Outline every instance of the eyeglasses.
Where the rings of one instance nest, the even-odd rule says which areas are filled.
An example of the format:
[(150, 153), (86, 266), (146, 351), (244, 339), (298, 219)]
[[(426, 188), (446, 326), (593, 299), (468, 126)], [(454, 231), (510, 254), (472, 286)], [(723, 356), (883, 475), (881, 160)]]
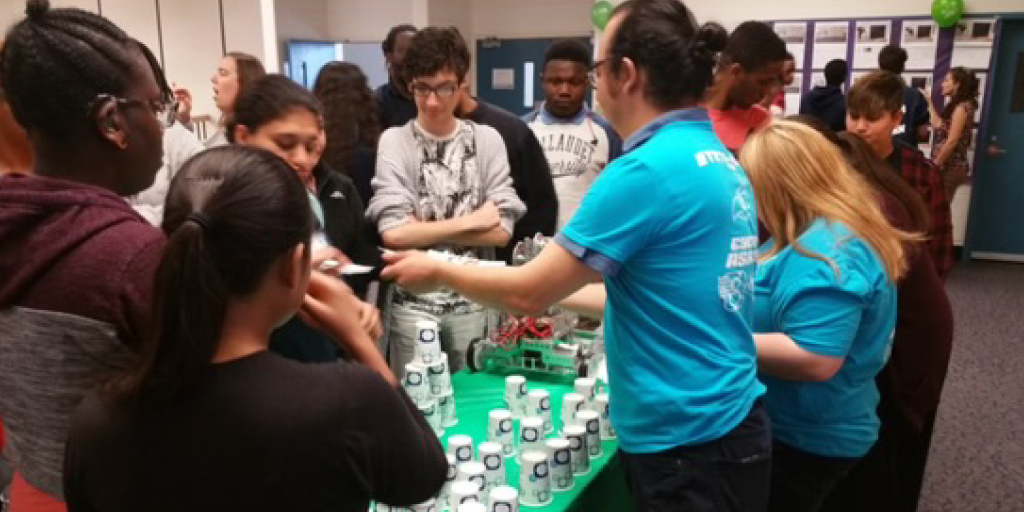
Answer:
[(598, 87), (598, 80), (600, 76), (600, 69), (604, 64), (608, 62), (608, 58), (595, 61), (588, 71), (587, 77), (591, 87), (596, 88)]
[(412, 91), (415, 96), (422, 99), (428, 98), (432, 93), (436, 95), (438, 99), (446, 99), (452, 97), (458, 89), (458, 85), (453, 83), (447, 83), (434, 87), (421, 82), (414, 82), (411, 86)]
[(88, 110), (90, 114), (103, 103), (107, 101), (112, 101), (120, 107), (144, 107), (151, 111), (158, 122), (165, 128), (170, 128), (176, 120), (178, 108), (178, 102), (165, 100), (155, 101), (138, 100), (121, 98), (108, 94), (99, 94), (90, 104)]

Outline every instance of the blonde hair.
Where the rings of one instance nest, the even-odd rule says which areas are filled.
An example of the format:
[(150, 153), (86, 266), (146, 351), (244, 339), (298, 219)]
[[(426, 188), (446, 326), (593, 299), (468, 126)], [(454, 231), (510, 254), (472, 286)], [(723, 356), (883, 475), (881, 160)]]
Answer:
[(803, 124), (790, 121), (778, 121), (750, 136), (740, 154), (741, 164), (748, 172), (756, 197), (761, 218), (775, 239), (772, 247), (761, 259), (771, 258), (790, 245), (802, 255), (829, 263), (838, 279), (840, 270), (831, 259), (803, 248), (798, 243), (797, 238), (817, 219), (839, 222), (850, 228), (856, 236), (867, 242), (881, 260), (892, 283), (903, 276), (907, 267), (902, 246), (904, 242), (917, 240), (919, 236), (898, 230), (889, 224), (879, 206), (879, 198), (865, 180), (851, 168), (837, 147), (815, 130)]

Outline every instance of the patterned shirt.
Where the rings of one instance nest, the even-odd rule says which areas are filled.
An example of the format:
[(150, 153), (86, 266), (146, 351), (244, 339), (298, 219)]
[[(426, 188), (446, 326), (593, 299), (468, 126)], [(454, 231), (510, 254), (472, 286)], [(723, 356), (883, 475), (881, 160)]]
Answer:
[(928, 234), (929, 251), (939, 276), (944, 279), (951, 271), (954, 261), (953, 240), (950, 202), (945, 191), (943, 180), (938, 168), (917, 149), (894, 138), (894, 150), (886, 159), (893, 169), (897, 170), (905, 181), (920, 194), (930, 209), (931, 227)]

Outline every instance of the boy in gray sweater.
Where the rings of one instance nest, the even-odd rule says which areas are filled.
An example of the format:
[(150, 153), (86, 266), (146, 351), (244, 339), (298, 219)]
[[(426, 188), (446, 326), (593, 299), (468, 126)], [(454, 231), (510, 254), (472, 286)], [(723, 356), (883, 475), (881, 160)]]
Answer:
[[(505, 147), (500, 135), (492, 128), (456, 118), (455, 111), (470, 59), (468, 50), (456, 29), (425, 28), (414, 37), (402, 66), (418, 109), (417, 118), (402, 126), (389, 129), (382, 134), (378, 146), (376, 174), (372, 182), (374, 193), (366, 215), (377, 224), (384, 245), (395, 250), (436, 249), (481, 259), (495, 259), (495, 247), (503, 247), (508, 243), (516, 221), (525, 213), (525, 207), (513, 189)], [(440, 324), (443, 349), (448, 353), (452, 372), (463, 367), (467, 343), (483, 334), (484, 312), (480, 306), (449, 290), (418, 295), (396, 288), (390, 313), (390, 365), (399, 377), (416, 352), (416, 321), (433, 320)]]

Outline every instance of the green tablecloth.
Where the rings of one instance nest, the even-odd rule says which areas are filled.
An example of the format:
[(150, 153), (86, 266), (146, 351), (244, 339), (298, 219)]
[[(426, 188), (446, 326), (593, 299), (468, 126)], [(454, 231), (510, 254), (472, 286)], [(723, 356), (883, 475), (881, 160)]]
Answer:
[[(570, 491), (553, 493), (553, 503), (543, 507), (522, 507), (523, 510), (550, 511), (629, 511), (631, 507), (623, 473), (617, 456), (618, 444), (616, 440), (602, 441), (602, 456), (591, 460), (590, 472), (586, 475), (576, 477), (574, 487)], [(486, 441), (488, 415), (491, 410), (504, 408), (504, 376), (516, 373), (470, 373), (463, 371), (452, 376), (459, 424), (446, 429), (441, 443), (446, 447), (448, 436), (459, 434), (469, 435), (474, 440), (474, 449), (482, 442)], [(532, 374), (526, 374), (529, 389), (547, 389), (551, 394), (552, 416), (556, 433), (561, 429), (561, 410), (562, 396), (572, 391), (572, 379)], [(507, 484), (519, 489), (519, 467), (514, 458), (505, 458)], [(515, 431), (518, 436), (518, 420)]]

